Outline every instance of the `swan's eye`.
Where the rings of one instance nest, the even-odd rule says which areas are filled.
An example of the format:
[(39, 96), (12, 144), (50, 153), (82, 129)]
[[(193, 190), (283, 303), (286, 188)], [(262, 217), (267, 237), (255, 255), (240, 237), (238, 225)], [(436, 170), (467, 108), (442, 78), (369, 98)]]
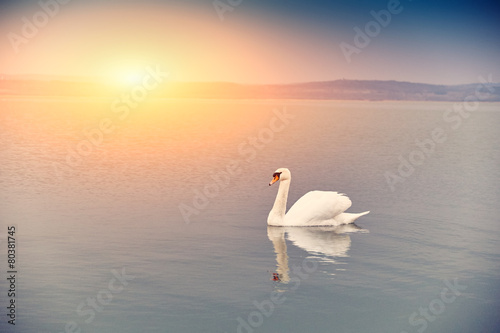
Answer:
[(276, 182), (280, 179), (280, 176), (281, 172), (276, 172), (273, 174), (273, 178), (269, 184), (269, 186), (270, 186)]

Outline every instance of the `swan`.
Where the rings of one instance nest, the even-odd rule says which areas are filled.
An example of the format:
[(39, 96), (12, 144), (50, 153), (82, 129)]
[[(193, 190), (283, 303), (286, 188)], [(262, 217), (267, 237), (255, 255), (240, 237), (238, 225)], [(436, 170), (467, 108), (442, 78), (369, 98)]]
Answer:
[(269, 186), (280, 180), (278, 192), (273, 207), (269, 213), (267, 222), (269, 226), (335, 226), (352, 223), (358, 218), (369, 213), (369, 211), (358, 213), (347, 213), (345, 212), (352, 204), (351, 200), (346, 196), (337, 192), (329, 191), (310, 191), (300, 198), (285, 215), (288, 194), (291, 180), (291, 172), (286, 168), (279, 168), (273, 173), (273, 178), (269, 184)]

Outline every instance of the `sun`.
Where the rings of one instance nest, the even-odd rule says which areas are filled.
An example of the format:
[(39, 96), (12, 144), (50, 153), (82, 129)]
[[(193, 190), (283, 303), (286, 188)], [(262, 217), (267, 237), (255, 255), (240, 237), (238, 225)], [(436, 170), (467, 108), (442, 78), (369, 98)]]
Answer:
[(146, 67), (141, 62), (123, 61), (118, 60), (108, 66), (105, 76), (107, 81), (112, 85), (122, 87), (129, 87), (142, 84), (143, 78), (147, 74)]
[(136, 85), (141, 84), (144, 75), (144, 71), (140, 70), (127, 70), (129, 71), (124, 71), (120, 76), (120, 81), (125, 85)]

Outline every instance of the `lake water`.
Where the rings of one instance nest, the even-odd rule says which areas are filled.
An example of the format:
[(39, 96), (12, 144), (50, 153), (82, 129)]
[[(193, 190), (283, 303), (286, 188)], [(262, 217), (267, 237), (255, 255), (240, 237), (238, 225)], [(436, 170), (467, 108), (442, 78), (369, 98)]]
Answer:
[[(0, 332), (135, 332), (381, 332), (497, 332), (499, 328), (500, 292), (500, 167), (500, 104), (480, 104), (470, 113), (449, 113), (454, 103), (436, 102), (148, 100), (133, 108), (116, 109), (112, 99), (100, 99), (4, 97), (0, 99), (0, 177), (1, 311)], [(350, 212), (372, 211), (353, 226), (333, 229), (267, 228), (266, 219), (277, 192), (277, 185), (267, 186), (275, 169), (289, 167), (292, 177), (288, 207), (309, 190), (332, 190), (348, 194), (353, 203)], [(8, 324), (7, 226), (16, 226), (16, 326)]]

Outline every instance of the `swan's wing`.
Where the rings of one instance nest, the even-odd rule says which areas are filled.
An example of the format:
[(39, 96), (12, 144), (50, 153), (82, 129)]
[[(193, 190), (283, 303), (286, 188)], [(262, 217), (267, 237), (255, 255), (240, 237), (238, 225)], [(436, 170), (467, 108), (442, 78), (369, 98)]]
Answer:
[(351, 200), (346, 196), (337, 192), (325, 191), (312, 191), (307, 193), (296, 202), (285, 215), (286, 225), (311, 225), (318, 222), (332, 220), (336, 216), (341, 214), (349, 208), (352, 204)]

